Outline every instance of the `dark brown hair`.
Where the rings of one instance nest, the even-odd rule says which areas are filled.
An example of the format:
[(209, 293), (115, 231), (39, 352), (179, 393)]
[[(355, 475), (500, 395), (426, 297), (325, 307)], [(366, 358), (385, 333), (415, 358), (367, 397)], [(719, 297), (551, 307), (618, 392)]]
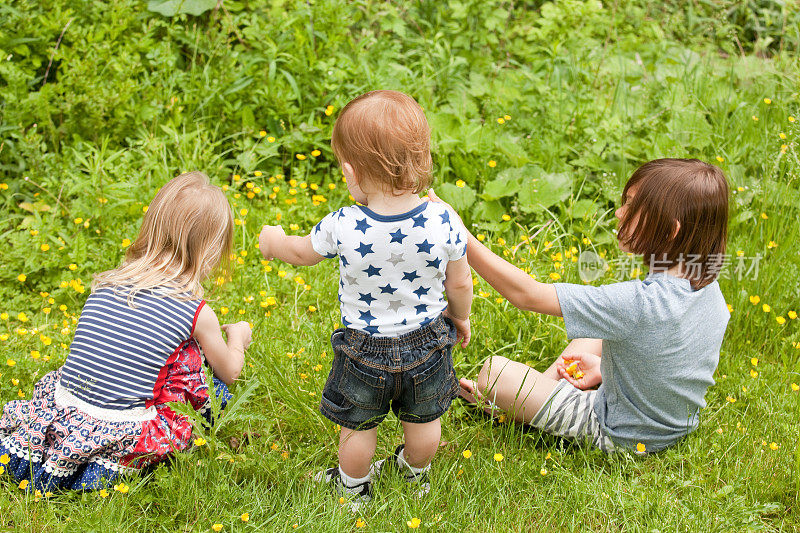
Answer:
[(412, 97), (398, 91), (380, 90), (366, 93), (349, 102), (342, 110), (333, 128), (331, 144), (334, 153), (340, 164), (348, 163), (352, 165), (356, 176), (393, 191), (411, 190), (416, 193), (426, 190), (431, 183), (430, 129), (422, 108)]
[(728, 213), (728, 184), (723, 172), (718, 167), (696, 159), (657, 159), (644, 164), (635, 171), (625, 186), (622, 195), (622, 203), (628, 206), (619, 224), (619, 240), (633, 253), (642, 255), (651, 272), (656, 269), (666, 269), (681, 263), (684, 267), (683, 276), (689, 279), (695, 291), (714, 281), (721, 270), (726, 249)]

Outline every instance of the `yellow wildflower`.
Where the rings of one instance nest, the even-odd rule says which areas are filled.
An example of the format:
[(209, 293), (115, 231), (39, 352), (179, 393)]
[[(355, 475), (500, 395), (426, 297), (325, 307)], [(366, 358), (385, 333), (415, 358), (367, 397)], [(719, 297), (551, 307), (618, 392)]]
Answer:
[(491, 168), (497, 167), (496, 166), (497, 164), (495, 160), (491, 160), (488, 162), (488, 166)]
[(471, 450), (467, 449), (466, 449), (462, 452), (462, 456), (466, 459), (468, 459), (472, 457), (472, 453)]
[(420, 527), (421, 521), (419, 518), (413, 517), (412, 519), (406, 522), (408, 527), (411, 529), (416, 529)]
[(504, 457), (501, 453), (495, 453), (493, 457), (496, 462), (500, 462), (503, 461)]
[(639, 453), (645, 453), (646, 449), (646, 445), (640, 442), (636, 444), (636, 451)]

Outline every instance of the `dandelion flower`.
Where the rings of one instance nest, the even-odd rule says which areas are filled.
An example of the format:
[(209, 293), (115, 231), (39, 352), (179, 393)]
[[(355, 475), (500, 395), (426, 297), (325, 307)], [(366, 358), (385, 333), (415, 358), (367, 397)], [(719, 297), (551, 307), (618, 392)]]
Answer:
[(301, 161), (306, 159), (307, 157), (303, 154), (296, 154), (296, 158)]
[(459, 180), (456, 181), (456, 186), (460, 188), (463, 188), (466, 184), (464, 181), (459, 179)]
[(334, 110), (334, 106), (330, 105), (328, 105), (325, 110), (325, 114), (326, 116), (330, 116), (333, 114)]
[(23, 490), (24, 490), (28, 487), (29, 483), (29, 481), (27, 480), (23, 480), (19, 483), (18, 487)]
[(363, 528), (366, 526), (366, 522), (361, 518), (358, 518), (355, 525), (356, 525), (356, 528)]
[(542, 476), (546, 476), (548, 473), (547, 469), (543, 467), (543, 468), (540, 469), (540, 475)]
[(240, 518), (242, 522), (248, 522), (249, 520), (249, 513), (245, 512), (240, 517)]
[(472, 457), (472, 453), (471, 450), (467, 449), (466, 449), (462, 452), (462, 456), (466, 459), (468, 459)]
[(194, 440), (194, 445), (200, 447), (200, 446), (204, 446), (207, 442), (204, 438), (200, 437), (199, 437), (195, 439)]
[(25, 282), (27, 278), (28, 277), (24, 274), (19, 274), (17, 277), (18, 281), (21, 282)]
[(16, 365), (16, 362), (12, 359), (8, 358), (6, 362), (7, 366), (12, 367)]
[(413, 517), (412, 519), (406, 522), (407, 526), (411, 529), (416, 529), (420, 527), (421, 521), (419, 518)]
[(505, 119), (503, 117), (499, 117), (498, 119), (497, 117), (497, 123), (502, 125), (503, 124), (505, 123)]
[(780, 447), (780, 445), (775, 442), (771, 442), (769, 445), (770, 449), (774, 450), (772, 451), (779, 449)]
[(771, 99), (769, 98), (764, 98), (763, 101), (766, 105), (768, 105), (772, 103)]
[(761, 218), (765, 220), (769, 218), (767, 214), (763, 212), (762, 212), (760, 216)]
[(795, 122), (795, 118), (793, 116), (789, 116), (788, 119), (788, 120), (790, 123), (794, 123)]
[(749, 297), (749, 301), (754, 305), (757, 305), (760, 301), (760, 297), (757, 295), (753, 295)]
[(101, 498), (105, 498), (109, 496), (109, 494), (107, 490), (106, 489), (102, 489), (99, 491), (99, 495)]
[(791, 385), (791, 389), (796, 392), (799, 391), (800, 391), (800, 385), (797, 385), (799, 384), (793, 382)]
[(759, 362), (759, 359), (754, 357), (750, 359), (752, 360), (750, 361), (753, 366), (757, 366)]
[(0, 456), (0, 464), (5, 465), (6, 465), (10, 462), (10, 458), (8, 454), (2, 454), (4, 455)]
[(735, 398), (731, 396), (727, 396), (726, 400), (730, 403), (735, 403), (736, 401), (736, 399)]
[(716, 160), (720, 163), (724, 162), (724, 158), (720, 156), (718, 156), (717, 155)]
[(646, 445), (640, 442), (636, 444), (636, 451), (639, 453), (645, 453), (646, 449)]
[(269, 136), (268, 138), (267, 136), (267, 141), (270, 143), (274, 143), (276, 139), (274, 138), (276, 137)]
[(316, 149), (312, 151), (311, 154), (314, 157), (318, 157), (320, 154), (321, 156), (321, 151), (317, 149)]
[(496, 462), (500, 462), (503, 461), (504, 457), (501, 453), (495, 453), (493, 457)]
[(220, 523), (215, 523), (212, 525), (212, 529), (216, 532), (220, 532), (223, 528), (223, 525)]
[(793, 320), (797, 318), (797, 313), (794, 311), (792, 310), (787, 312), (787, 314), (790, 319)]
[(491, 160), (488, 162), (488, 166), (491, 168), (497, 167), (496, 166), (497, 164), (495, 160)]
[(758, 376), (758, 372), (755, 370), (751, 369), (750, 372), (751, 377), (753, 378), (757, 378)]
[(778, 316), (777, 318), (776, 316), (776, 321), (779, 325), (783, 325), (786, 321), (786, 319), (782, 316)]
[(771, 306), (770, 306), (767, 304), (763, 304), (762, 307), (763, 312), (768, 313), (771, 311)]

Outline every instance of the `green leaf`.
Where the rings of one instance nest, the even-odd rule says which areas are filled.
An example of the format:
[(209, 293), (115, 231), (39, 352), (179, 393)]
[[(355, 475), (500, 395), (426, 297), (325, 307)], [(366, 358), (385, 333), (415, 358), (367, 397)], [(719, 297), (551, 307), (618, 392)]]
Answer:
[(497, 137), (495, 141), (495, 147), (509, 159), (513, 166), (518, 167), (526, 164), (531, 161), (528, 155), (521, 145), (521, 139), (518, 137), (514, 137), (508, 134), (505, 134)]
[(492, 200), (508, 196), (513, 196), (519, 193), (523, 181), (526, 175), (529, 174), (531, 167), (523, 167), (521, 168), (512, 168), (502, 171), (497, 178), (486, 184), (482, 197), (488, 200)]
[(441, 198), (450, 204), (456, 211), (465, 210), (471, 208), (476, 199), (476, 194), (474, 190), (467, 185), (460, 187), (450, 183), (444, 183), (437, 188), (437, 192)]
[(188, 14), (198, 16), (209, 10), (214, 8), (217, 4), (217, 0), (149, 0), (147, 7), (148, 11), (156, 12), (164, 16), (171, 17), (177, 14)]
[(572, 179), (569, 173), (552, 173), (546, 174), (537, 167), (533, 167), (539, 170), (526, 180), (518, 197), (520, 209), (525, 212), (532, 213), (541, 211), (565, 200), (569, 197), (572, 191)]

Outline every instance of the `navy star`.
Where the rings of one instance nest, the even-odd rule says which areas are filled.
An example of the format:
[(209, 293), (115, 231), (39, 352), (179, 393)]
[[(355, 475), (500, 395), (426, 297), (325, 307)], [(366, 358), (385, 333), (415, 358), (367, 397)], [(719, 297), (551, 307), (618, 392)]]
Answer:
[(396, 288), (391, 287), (391, 285), (387, 283), (387, 285), (382, 287), (379, 287), (382, 294), (386, 293), (390, 294), (394, 294), (394, 292), (398, 289)]
[(381, 267), (376, 267), (373, 265), (369, 265), (368, 268), (363, 270), (363, 272), (367, 274), (367, 277), (370, 277), (380, 275)]
[(428, 219), (424, 217), (424, 214), (419, 214), (419, 215), (415, 217), (411, 217), (414, 223), (412, 227), (417, 227), (419, 226), (424, 228), (425, 224), (426, 223)]
[(365, 311), (367, 312), (360, 311), (359, 314), (360, 314), (359, 319), (364, 321), (369, 325), (375, 318), (371, 313), (370, 311)]
[(371, 228), (372, 226), (368, 224), (367, 220), (366, 218), (362, 220), (358, 220), (355, 227), (355, 230), (360, 230), (364, 234), (365, 234), (367, 229)]
[(390, 232), (389, 234), (392, 238), (390, 242), (397, 242), (402, 244), (403, 239), (409, 235), (407, 235), (402, 233), (401, 229), (398, 229), (396, 232), (392, 233)]
[(422, 277), (418, 275), (416, 270), (409, 272), (404, 272), (403, 275), (402, 280), (407, 280), (411, 282), (420, 277)]
[(460, 238), (460, 235), (458, 234), (456, 235), (456, 239), (455, 243), (456, 245), (462, 242)]
[(441, 260), (442, 259), (438, 258), (433, 260), (428, 260), (426, 261), (427, 265), (427, 267), (430, 267), (438, 269), (441, 263)]
[(407, 319), (403, 319), (403, 322), (402, 320), (401, 325), (407, 325)]
[(349, 264), (349, 262), (344, 255), (340, 255), (340, 259), (343, 266), (347, 267)]
[(314, 228), (314, 232), (315, 234), (319, 232), (321, 228), (321, 220), (320, 222), (316, 224)]
[(340, 219), (345, 216), (344, 209), (339, 209), (337, 213), (338, 218)]
[(427, 305), (425, 304), (420, 304), (415, 306), (414, 306), (417, 315), (420, 314), (427, 312)]
[(449, 213), (448, 211), (444, 211), (440, 216), (442, 219), (442, 223), (449, 223), (450, 219)]
[(371, 293), (367, 292), (369, 293), (359, 293), (360, 297), (359, 296), (359, 300), (364, 302), (368, 305), (370, 305), (372, 301), (376, 301), (376, 298), (372, 297)]
[(366, 256), (366, 255), (370, 253), (374, 253), (372, 249), (372, 244), (360, 243), (360, 246), (354, 250), (360, 253), (362, 258)]
[(375, 326), (369, 325), (363, 328), (368, 333), (374, 335), (378, 333), (378, 326)]
[(424, 319), (423, 319), (420, 324), (420, 326), (424, 326), (428, 324), (433, 321), (433, 318), (429, 317)]
[(418, 253), (427, 253), (429, 254), (434, 245), (429, 243), (428, 242), (426, 238), (422, 243), (420, 243), (416, 244), (416, 245), (418, 249)]
[(346, 327), (349, 327), (351, 324), (343, 315), (341, 319), (343, 325)]
[(421, 300), (422, 295), (427, 295), (428, 291), (429, 293), (430, 288), (425, 288), (421, 286), (419, 288), (412, 292), (418, 296)]

